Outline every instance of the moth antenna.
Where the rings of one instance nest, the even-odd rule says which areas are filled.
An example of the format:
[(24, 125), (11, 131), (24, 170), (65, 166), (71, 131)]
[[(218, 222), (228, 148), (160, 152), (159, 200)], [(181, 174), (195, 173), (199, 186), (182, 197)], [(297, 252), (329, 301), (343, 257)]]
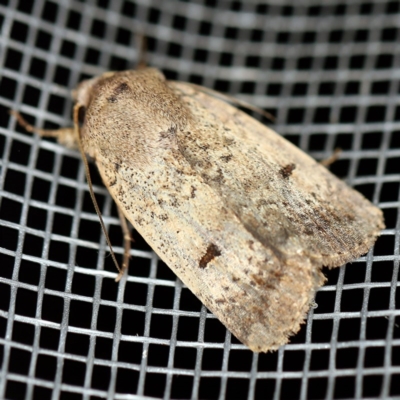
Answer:
[(76, 138), (83, 161), (85, 170), (85, 173), (89, 188), (89, 192), (96, 212), (99, 218), (102, 229), (106, 239), (108, 245), (110, 249), (111, 256), (116, 267), (119, 272), (119, 280), (122, 275), (123, 271), (120, 267), (114, 253), (110, 239), (108, 234), (97, 202), (95, 196), (93, 189), (88, 163), (81, 139), (80, 133), (79, 120), (79, 110), (81, 106), (78, 102), (74, 107), (73, 114), (74, 126)]
[(219, 98), (229, 103), (238, 105), (262, 115), (268, 119), (272, 122), (276, 122), (276, 118), (270, 113), (266, 111), (259, 107), (253, 105), (245, 101), (236, 98), (205, 87), (196, 84), (185, 82), (185, 85), (189, 85), (202, 92), (210, 95), (214, 97)]
[(127, 222), (127, 220), (120, 207), (117, 204), (117, 209), (120, 221), (123, 234), (124, 242), (124, 256), (121, 270), (116, 279), (114, 280), (117, 282), (120, 280), (128, 266), (130, 257), (131, 244), (132, 238), (130, 234), (130, 231)]
[(136, 69), (143, 69), (147, 67), (147, 40), (146, 36), (142, 33), (141, 33), (137, 35), (138, 51), (138, 61)]

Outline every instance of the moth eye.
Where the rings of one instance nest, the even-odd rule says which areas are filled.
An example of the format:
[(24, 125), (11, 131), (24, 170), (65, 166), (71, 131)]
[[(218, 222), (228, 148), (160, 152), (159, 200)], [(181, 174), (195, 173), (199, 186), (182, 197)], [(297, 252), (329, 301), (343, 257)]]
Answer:
[(85, 121), (86, 109), (86, 107), (81, 105), (78, 111), (78, 121), (80, 125), (83, 125)]

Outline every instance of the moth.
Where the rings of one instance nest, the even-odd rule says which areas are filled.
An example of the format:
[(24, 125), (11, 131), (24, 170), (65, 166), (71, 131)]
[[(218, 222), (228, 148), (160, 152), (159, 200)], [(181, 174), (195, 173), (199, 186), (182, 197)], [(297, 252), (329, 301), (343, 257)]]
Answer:
[(121, 213), (145, 239), (158, 255), (202, 302), (238, 339), (255, 352), (264, 352), (278, 348), (299, 330), (317, 290), (326, 281), (320, 268), (340, 266), (359, 257), (370, 249), (384, 227), (382, 212), (359, 193), (334, 176), (324, 167), (270, 129), (248, 115), (199, 87), (190, 84), (166, 80), (161, 72), (152, 68), (119, 72), (109, 72), (81, 83), (73, 93), (76, 104), (74, 110), (75, 127), (53, 131), (38, 131), (43, 135), (56, 136), (60, 142), (70, 147), (79, 147), (94, 160), (102, 178)]

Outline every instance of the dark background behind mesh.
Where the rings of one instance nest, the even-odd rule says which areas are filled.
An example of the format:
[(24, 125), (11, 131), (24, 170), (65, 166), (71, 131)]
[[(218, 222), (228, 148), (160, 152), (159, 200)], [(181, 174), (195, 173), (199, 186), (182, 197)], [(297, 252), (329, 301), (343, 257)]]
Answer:
[[(15, 399), (127, 399), (136, 395), (160, 398), (234, 398), (247, 399), (384, 398), (400, 396), (400, 293), (398, 279), (399, 259), (400, 105), (399, 101), (400, 55), (400, 3), (396, 1), (215, 1), (125, 1), (121, 0), (75, 1), (0, 1), (1, 55), (0, 100), (0, 147), (1, 157), (0, 198), (0, 398)], [(51, 128), (71, 125), (70, 91), (83, 79), (110, 70), (133, 68), (138, 57), (135, 42), (139, 31), (148, 37), (148, 63), (162, 70), (168, 78), (193, 82), (227, 93), (273, 112), (277, 118), (274, 129), (317, 159), (327, 158), (339, 146), (343, 151), (331, 170), (384, 210), (387, 227), (371, 252), (350, 265), (327, 272), (327, 285), (321, 289), (303, 327), (288, 345), (271, 354), (255, 355), (238, 342), (151, 251), (146, 242), (135, 233), (129, 275), (119, 285), (114, 282), (115, 270), (90, 199), (79, 154), (25, 132), (6, 114), (9, 108), (20, 110), (36, 126)], [(93, 167), (94, 189), (118, 257), (122, 255), (122, 237), (115, 208)]]

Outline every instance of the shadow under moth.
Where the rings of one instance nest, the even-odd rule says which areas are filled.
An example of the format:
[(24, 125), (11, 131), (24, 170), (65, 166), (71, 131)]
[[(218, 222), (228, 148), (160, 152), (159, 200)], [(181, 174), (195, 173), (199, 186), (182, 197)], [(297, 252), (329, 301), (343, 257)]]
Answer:
[(118, 72), (109, 72), (81, 83), (75, 91), (74, 128), (46, 131), (30, 128), (44, 136), (56, 136), (61, 144), (80, 148), (95, 161), (104, 182), (122, 214), (144, 238), (159, 256), (203, 303), (242, 342), (255, 352), (274, 350), (288, 341), (288, 337), (298, 331), (319, 287), (324, 283), (323, 266), (336, 267), (357, 258), (368, 251), (384, 227), (382, 212), (359, 193), (334, 176), (324, 167), (270, 129), (241, 111), (198, 87), (185, 83), (169, 81), (155, 68)]

